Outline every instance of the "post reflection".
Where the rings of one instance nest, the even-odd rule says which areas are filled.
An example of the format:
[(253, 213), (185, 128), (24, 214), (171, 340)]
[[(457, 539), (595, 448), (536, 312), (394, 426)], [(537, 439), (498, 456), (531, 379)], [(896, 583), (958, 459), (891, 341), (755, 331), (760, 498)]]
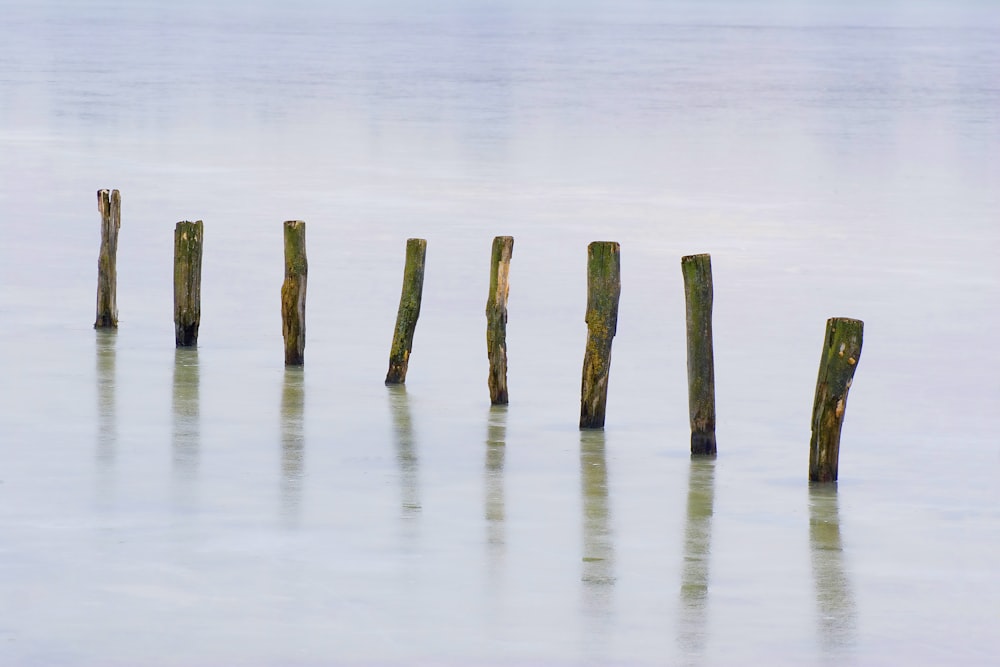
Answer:
[(116, 347), (117, 331), (112, 329), (97, 329), (96, 336), (97, 425), (96, 459), (98, 467), (98, 493), (101, 502), (105, 504), (109, 501), (111, 483), (110, 474), (116, 455), (118, 434), (117, 429), (116, 374)]
[(420, 514), (421, 506), (419, 496), (418, 469), (418, 458), (410, 410), (405, 385), (387, 385), (391, 413), (394, 427), (396, 444), (396, 456), (401, 482), (401, 495), (402, 517), (408, 519), (416, 518)]
[(484, 512), (487, 525), (487, 539), (489, 562), (492, 570), (496, 570), (504, 555), (505, 549), (505, 515), (504, 470), (506, 447), (506, 428), (507, 406), (491, 406), (489, 414), (486, 443), (485, 478), (485, 507)]
[(845, 566), (840, 531), (839, 510), (836, 484), (809, 484), (810, 508), (810, 547), (819, 618), (819, 629), (821, 645), (826, 652), (837, 653), (853, 644), (856, 620), (856, 608)]
[(608, 481), (605, 450), (605, 433), (599, 430), (582, 430), (581, 434), (580, 455), (583, 516), (583, 551), (581, 580), (583, 581), (588, 613), (604, 617), (609, 610), (611, 593), (615, 582), (614, 565), (614, 554), (608, 496)]
[(681, 606), (678, 642), (681, 649), (689, 658), (702, 656), (705, 648), (711, 545), (712, 520), (714, 509), (714, 490), (715, 458), (695, 457), (690, 461), (681, 591)]
[(281, 402), (281, 478), (280, 482), (281, 516), (287, 526), (297, 525), (300, 513), (303, 480), (304, 462), (304, 371), (303, 367), (287, 366), (284, 373)]
[(177, 348), (175, 352), (175, 362), (173, 374), (172, 408), (173, 414), (173, 467), (176, 502), (181, 506), (191, 506), (194, 502), (194, 480), (197, 473), (200, 451), (200, 437), (199, 364), (197, 348)]

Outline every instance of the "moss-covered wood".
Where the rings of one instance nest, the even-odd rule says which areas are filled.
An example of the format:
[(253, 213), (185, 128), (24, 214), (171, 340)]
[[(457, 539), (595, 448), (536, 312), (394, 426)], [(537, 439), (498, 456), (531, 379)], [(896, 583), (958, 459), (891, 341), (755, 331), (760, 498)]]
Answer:
[(405, 383), (415, 328), (420, 313), (427, 241), (423, 239), (413, 238), (407, 240), (406, 253), (402, 290), (390, 355), (388, 372), (385, 381), (387, 385)]
[(98, 278), (95, 329), (118, 328), (118, 313), (116, 297), (117, 277), (116, 263), (119, 229), (120, 231), (120, 194), (118, 190), (101, 189), (97, 191), (98, 207), (101, 217), (101, 243), (98, 264)]
[(509, 287), (509, 274), (513, 245), (513, 236), (498, 236), (493, 239), (491, 262), (489, 295), (486, 306), (487, 328), (487, 349), (489, 361), (488, 384), (492, 405), (508, 404), (506, 330)]
[(689, 416), (691, 432), (691, 455), (711, 455), (717, 454), (713, 342), (712, 326), (713, 292), (711, 261), (709, 253), (682, 257), (681, 264), (685, 290), (686, 313), (687, 362), (689, 405)]
[(820, 365), (813, 410), (809, 465), (809, 480), (816, 482), (837, 481), (838, 473), (840, 439), (848, 395), (861, 353), (863, 337), (863, 321), (846, 318), (830, 318), (827, 323), (826, 333)]
[(175, 227), (174, 242), (174, 307), (175, 343), (177, 347), (197, 346), (201, 310), (200, 306), (203, 236), (203, 221), (194, 222), (186, 221), (178, 222)]
[(611, 358), (612, 340), (616, 333), (620, 288), (620, 245), (616, 242), (593, 242), (588, 247), (588, 303), (585, 320), (588, 326), (588, 337), (582, 374), (580, 428), (604, 428), (606, 405)]
[(281, 293), (282, 315), (282, 327), (285, 349), (285, 365), (304, 365), (304, 351), (306, 339), (305, 312), (308, 265), (306, 253), (305, 230), (305, 221), (285, 221), (284, 226), (284, 247), (285, 273)]

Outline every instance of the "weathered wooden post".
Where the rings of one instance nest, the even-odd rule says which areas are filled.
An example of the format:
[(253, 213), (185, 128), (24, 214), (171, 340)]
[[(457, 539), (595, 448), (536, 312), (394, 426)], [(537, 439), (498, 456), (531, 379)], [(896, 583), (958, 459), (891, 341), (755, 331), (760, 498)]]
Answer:
[(200, 321), (200, 307), (203, 234), (203, 221), (196, 222), (184, 221), (176, 223), (174, 238), (174, 314), (176, 347), (197, 346)]
[(281, 291), (282, 311), (282, 326), (285, 348), (285, 365), (304, 365), (304, 351), (306, 339), (305, 310), (308, 266), (307, 262), (305, 238), (305, 221), (284, 221), (284, 244), (285, 276)]
[(120, 194), (118, 190), (101, 189), (97, 191), (98, 207), (102, 219), (101, 228), (101, 244), (98, 265), (98, 277), (96, 319), (94, 325), (95, 329), (118, 328), (118, 314), (116, 297), (117, 275), (116, 264), (118, 237), (120, 226)]
[(427, 241), (423, 239), (412, 238), (407, 240), (403, 283), (389, 362), (389, 367), (385, 381), (387, 385), (405, 383), (409, 357), (411, 352), (414, 332), (420, 311)]
[(809, 481), (820, 482), (836, 481), (838, 477), (839, 445), (848, 394), (862, 349), (863, 321), (846, 318), (832, 318), (827, 321), (826, 337), (820, 364), (812, 418), (812, 433), (810, 445)]
[(491, 262), (489, 295), (486, 307), (487, 327), (487, 348), (490, 367), (488, 379), (488, 383), (492, 405), (504, 405), (508, 403), (506, 330), (507, 316), (507, 305), (509, 290), (509, 272), (513, 246), (513, 236), (498, 236), (493, 239)]
[(595, 428), (600, 429), (604, 427), (612, 344), (616, 331), (620, 290), (620, 245), (616, 242), (593, 242), (588, 247), (588, 303), (585, 320), (588, 326), (588, 338), (582, 374), (580, 429)]
[(691, 455), (712, 455), (717, 453), (715, 428), (716, 423), (712, 322), (713, 298), (713, 287), (710, 254), (683, 256), (681, 262), (685, 290), (686, 308), (687, 363), (689, 400), (689, 415), (691, 431)]

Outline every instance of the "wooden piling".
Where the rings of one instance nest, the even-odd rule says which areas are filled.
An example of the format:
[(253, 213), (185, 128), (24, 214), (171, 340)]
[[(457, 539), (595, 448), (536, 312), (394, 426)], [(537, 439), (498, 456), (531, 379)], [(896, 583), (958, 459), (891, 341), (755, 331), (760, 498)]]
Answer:
[(196, 222), (184, 221), (176, 223), (174, 238), (174, 306), (175, 340), (176, 347), (188, 347), (197, 345), (200, 322), (200, 309), (203, 233), (203, 221)]
[(487, 328), (487, 350), (490, 365), (488, 383), (492, 405), (504, 405), (508, 404), (506, 330), (507, 316), (507, 305), (509, 290), (509, 271), (513, 245), (513, 236), (498, 236), (493, 239), (491, 262), (489, 295), (486, 306)]
[(118, 325), (118, 314), (116, 297), (117, 275), (116, 264), (118, 237), (120, 226), (120, 194), (118, 190), (101, 189), (97, 191), (98, 207), (102, 219), (101, 226), (101, 243), (98, 264), (98, 279), (95, 329), (115, 329)]
[(830, 318), (827, 323), (826, 335), (820, 364), (813, 411), (809, 466), (809, 480), (815, 482), (837, 481), (838, 472), (840, 437), (848, 395), (861, 353), (863, 336), (863, 321), (846, 318)]
[(713, 456), (717, 454), (713, 343), (712, 325), (713, 293), (711, 262), (709, 253), (681, 257), (681, 265), (684, 282), (686, 305), (687, 367), (688, 376), (689, 414), (691, 433), (691, 454)]
[(620, 289), (620, 245), (616, 242), (593, 242), (588, 247), (588, 303), (585, 320), (588, 326), (588, 339), (582, 373), (580, 429), (604, 428), (612, 343), (616, 331)]
[(385, 381), (387, 385), (405, 383), (415, 328), (420, 313), (427, 241), (423, 239), (412, 238), (407, 240), (403, 283), (389, 362), (389, 367)]
[(285, 347), (285, 366), (304, 365), (304, 351), (306, 339), (305, 314), (307, 279), (308, 269), (305, 238), (305, 222), (297, 220), (284, 222), (284, 244), (285, 274), (281, 292), (282, 310), (282, 328)]

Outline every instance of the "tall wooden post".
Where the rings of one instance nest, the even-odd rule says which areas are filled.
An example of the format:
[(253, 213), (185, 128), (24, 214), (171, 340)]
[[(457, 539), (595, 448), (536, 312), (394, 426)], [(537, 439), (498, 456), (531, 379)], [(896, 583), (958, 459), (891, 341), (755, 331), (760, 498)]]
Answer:
[(120, 224), (120, 192), (116, 189), (110, 192), (106, 189), (97, 190), (98, 208), (102, 218), (101, 227), (101, 244), (98, 265), (98, 279), (96, 317), (94, 327), (97, 329), (118, 328), (118, 313), (116, 297), (117, 277), (116, 263), (118, 239)]
[(836, 481), (838, 477), (839, 449), (841, 432), (848, 394), (861, 353), (863, 336), (863, 321), (846, 318), (832, 318), (827, 321), (826, 335), (820, 365), (813, 410), (809, 468), (809, 480), (816, 482)]
[(507, 305), (509, 290), (509, 272), (513, 246), (513, 236), (498, 236), (493, 239), (491, 262), (489, 295), (486, 306), (487, 328), (487, 349), (490, 367), (488, 381), (492, 405), (504, 405), (508, 403), (506, 330), (507, 316)]
[(612, 344), (616, 331), (620, 290), (620, 245), (616, 242), (593, 242), (588, 247), (588, 305), (585, 319), (588, 326), (588, 338), (582, 374), (580, 429), (595, 428), (600, 429), (604, 427)]
[(411, 352), (414, 332), (420, 311), (427, 241), (423, 239), (412, 238), (407, 240), (403, 283), (389, 362), (389, 367), (385, 381), (387, 385), (405, 383), (409, 357)]
[(687, 367), (688, 374), (689, 414), (691, 432), (691, 455), (711, 455), (717, 454), (713, 342), (712, 326), (713, 288), (710, 254), (700, 254), (682, 257), (681, 264), (684, 282), (686, 302)]
[(196, 222), (184, 221), (176, 223), (174, 238), (174, 305), (175, 343), (177, 347), (197, 346), (200, 321), (200, 309), (203, 233), (203, 221)]
[(304, 351), (306, 339), (305, 316), (306, 293), (308, 268), (305, 239), (305, 221), (285, 221), (284, 226), (284, 246), (285, 274), (281, 292), (282, 310), (282, 326), (285, 348), (285, 364), (293, 366), (304, 364)]

